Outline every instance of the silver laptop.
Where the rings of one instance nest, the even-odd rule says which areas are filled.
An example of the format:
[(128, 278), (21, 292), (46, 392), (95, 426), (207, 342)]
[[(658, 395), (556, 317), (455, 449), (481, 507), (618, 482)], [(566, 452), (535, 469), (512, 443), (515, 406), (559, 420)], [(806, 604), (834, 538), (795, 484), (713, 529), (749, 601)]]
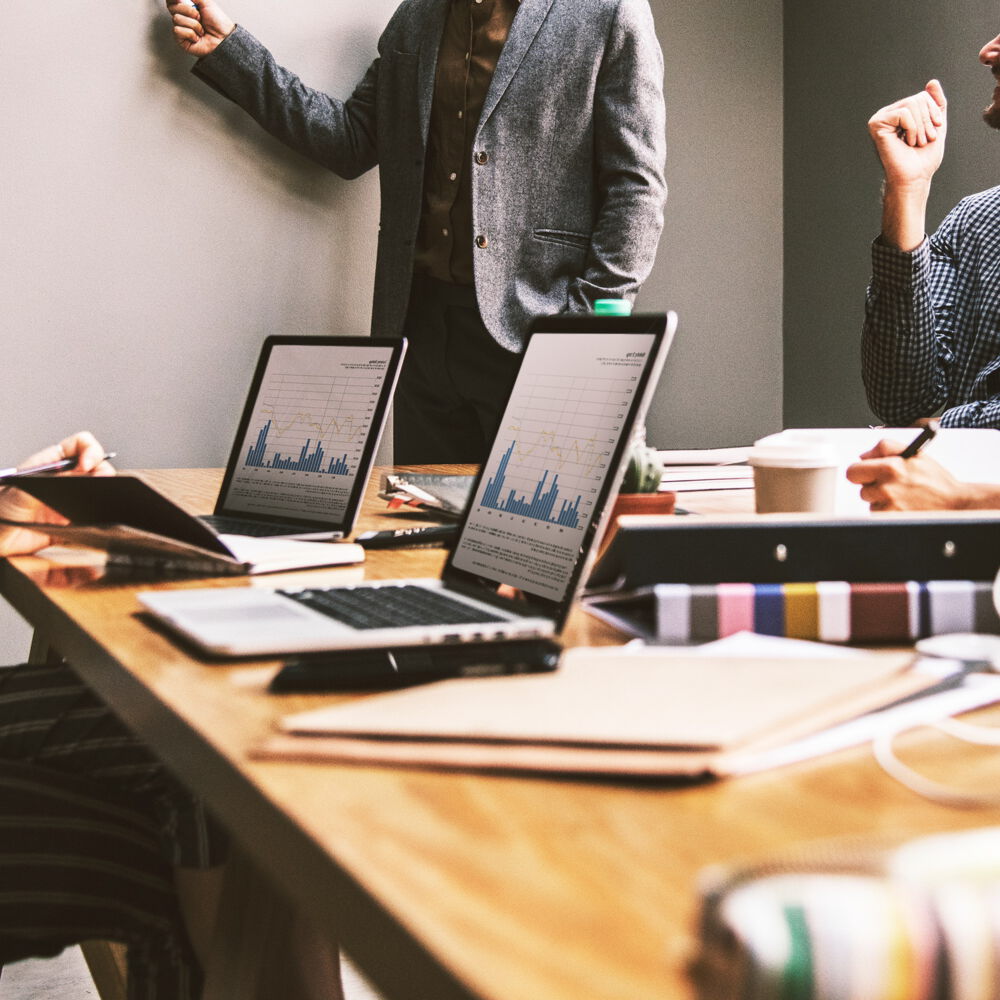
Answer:
[(351, 532), (359, 512), (406, 349), (406, 340), (362, 337), (271, 336), (265, 339), (231, 450), (214, 513), (200, 519), (218, 534), (309, 539), (339, 539)]
[(676, 316), (672, 313), (616, 317), (563, 315), (536, 320), (492, 450), (476, 482), (455, 545), (440, 579), (381, 581), (345, 586), (287, 590), (251, 588), (140, 592), (139, 600), (156, 618), (214, 655), (264, 655), (322, 650), (464, 642), (485, 642), (554, 635), (562, 629), (598, 544), (625, 468), (634, 429), (643, 422), (676, 327)]

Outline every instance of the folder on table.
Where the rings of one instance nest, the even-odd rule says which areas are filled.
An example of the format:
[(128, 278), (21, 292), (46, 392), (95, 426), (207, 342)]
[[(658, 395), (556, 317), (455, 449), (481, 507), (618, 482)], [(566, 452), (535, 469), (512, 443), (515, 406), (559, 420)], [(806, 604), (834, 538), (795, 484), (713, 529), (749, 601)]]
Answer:
[(785, 583), (830, 580), (879, 583), (918, 580), (993, 580), (1000, 562), (1000, 515), (988, 511), (952, 512), (890, 513), (855, 518), (823, 517), (812, 514), (782, 514), (685, 518), (645, 516), (622, 517), (612, 540), (590, 574), (588, 589), (631, 589), (661, 583), (712, 584), (723, 582)]
[(941, 679), (910, 668), (910, 656), (865, 654), (836, 658), (763, 659), (633, 655), (628, 651), (578, 650), (566, 654), (561, 670), (547, 675), (449, 680), (286, 717), (282, 733), (258, 748), (257, 756), (512, 773), (535, 773), (591, 777), (698, 780), (746, 771), (748, 759), (937, 686)]

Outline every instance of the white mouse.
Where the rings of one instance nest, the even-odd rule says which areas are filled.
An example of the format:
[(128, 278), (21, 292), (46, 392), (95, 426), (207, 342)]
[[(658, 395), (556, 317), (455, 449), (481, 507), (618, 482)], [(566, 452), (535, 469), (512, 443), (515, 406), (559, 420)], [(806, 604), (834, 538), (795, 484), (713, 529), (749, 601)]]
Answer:
[(919, 640), (915, 647), (918, 652), (924, 655), (942, 658), (956, 659), (966, 662), (987, 662), (996, 670), (1000, 671), (1000, 635), (969, 633), (949, 633), (929, 637)]

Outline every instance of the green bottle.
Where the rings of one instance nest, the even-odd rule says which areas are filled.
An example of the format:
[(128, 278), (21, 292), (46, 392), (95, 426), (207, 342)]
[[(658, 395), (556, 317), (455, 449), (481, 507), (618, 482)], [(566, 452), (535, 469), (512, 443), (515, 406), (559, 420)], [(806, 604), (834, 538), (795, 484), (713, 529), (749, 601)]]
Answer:
[(593, 305), (593, 313), (596, 315), (609, 316), (630, 316), (632, 311), (632, 306), (630, 302), (624, 299), (597, 299)]

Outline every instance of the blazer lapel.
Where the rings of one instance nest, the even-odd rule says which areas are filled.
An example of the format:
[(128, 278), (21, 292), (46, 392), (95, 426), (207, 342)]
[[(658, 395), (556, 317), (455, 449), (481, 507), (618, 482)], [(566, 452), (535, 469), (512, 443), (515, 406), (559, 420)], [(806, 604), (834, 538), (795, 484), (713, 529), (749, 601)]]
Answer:
[(418, 44), (419, 59), (418, 63), (417, 96), (420, 132), (425, 144), (428, 131), (434, 88), (437, 61), (446, 18), (452, 0), (425, 0), (426, 11)]
[(479, 123), (480, 127), (486, 122), (496, 107), (525, 56), (555, 0), (521, 0), (520, 8), (515, 17), (508, 37), (503, 48), (486, 97)]

